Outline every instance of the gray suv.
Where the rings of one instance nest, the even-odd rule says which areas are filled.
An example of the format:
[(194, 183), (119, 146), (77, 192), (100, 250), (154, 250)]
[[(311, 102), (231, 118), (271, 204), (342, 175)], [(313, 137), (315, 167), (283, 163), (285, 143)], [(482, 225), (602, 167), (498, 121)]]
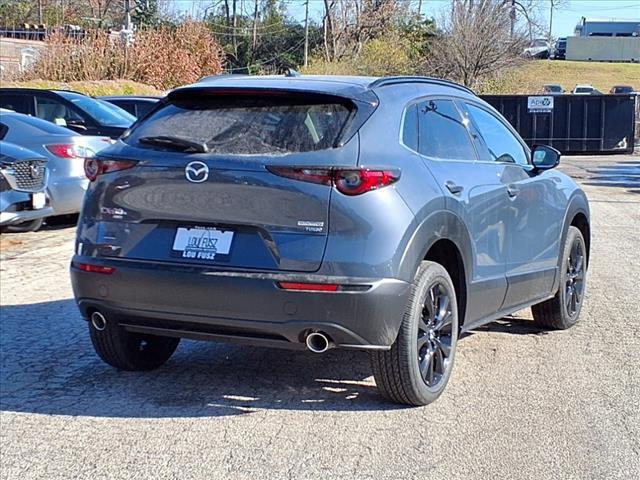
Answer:
[(531, 151), (501, 115), (466, 88), (442, 80), (413, 77), (220, 77), (172, 91), (154, 110), (97, 158), (87, 160), (84, 168), (91, 181), (80, 218), (71, 272), (75, 296), (98, 355), (107, 363), (121, 370), (150, 370), (168, 361), (182, 337), (304, 349), (321, 354), (332, 347), (370, 351), (376, 383), (384, 396), (396, 402), (423, 406), (439, 397), (451, 374), (459, 334), (531, 305), (535, 321), (546, 328), (565, 329), (577, 322), (583, 302), (590, 241), (589, 206), (585, 195), (570, 178), (556, 170), (560, 154), (550, 147), (538, 146)]

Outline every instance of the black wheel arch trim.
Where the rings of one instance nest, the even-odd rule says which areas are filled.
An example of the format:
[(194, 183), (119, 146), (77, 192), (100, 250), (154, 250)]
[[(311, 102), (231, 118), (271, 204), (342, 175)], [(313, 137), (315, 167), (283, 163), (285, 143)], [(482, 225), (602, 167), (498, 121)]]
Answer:
[(562, 273), (562, 250), (565, 243), (569, 228), (572, 224), (574, 218), (579, 214), (585, 215), (589, 229), (589, 234), (584, 238), (587, 249), (586, 256), (586, 265), (587, 269), (590, 262), (591, 226), (590, 210), (588, 200), (585, 193), (580, 190), (576, 190), (569, 199), (564, 218), (562, 232), (559, 246), (557, 268), (552, 292), (556, 292), (559, 286)]

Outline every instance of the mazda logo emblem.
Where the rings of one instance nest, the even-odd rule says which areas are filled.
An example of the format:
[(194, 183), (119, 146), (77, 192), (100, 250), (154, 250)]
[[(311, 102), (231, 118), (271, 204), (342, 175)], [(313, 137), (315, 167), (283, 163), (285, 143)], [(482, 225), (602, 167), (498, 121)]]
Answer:
[(185, 175), (187, 180), (193, 183), (200, 183), (204, 182), (208, 179), (209, 173), (209, 167), (205, 163), (198, 161), (188, 163), (185, 169)]
[(38, 165), (32, 165), (34, 164), (30, 165), (30, 175), (32, 179), (37, 179), (40, 173), (40, 169)]

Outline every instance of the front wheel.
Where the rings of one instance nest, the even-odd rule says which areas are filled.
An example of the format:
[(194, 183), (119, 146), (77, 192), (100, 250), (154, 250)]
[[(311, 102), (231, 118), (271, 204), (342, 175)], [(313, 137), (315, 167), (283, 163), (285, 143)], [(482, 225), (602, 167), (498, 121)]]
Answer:
[(34, 232), (40, 229), (44, 223), (44, 219), (37, 219), (35, 220), (27, 221), (19, 223), (8, 225), (2, 227), (2, 233), (17, 233)]
[(566, 329), (577, 323), (583, 303), (586, 287), (586, 279), (587, 257), (584, 237), (578, 228), (570, 226), (568, 230), (566, 239), (562, 254), (563, 263), (562, 276), (558, 290), (554, 297), (531, 307), (533, 317), (535, 322), (543, 328), (552, 329)]
[(409, 300), (397, 338), (389, 351), (373, 352), (371, 356), (372, 366), (378, 388), (383, 396), (394, 402), (417, 406), (426, 405), (435, 401), (444, 390), (452, 371), (458, 335), (458, 315), (455, 290), (448, 272), (439, 264), (425, 260), (420, 266), (414, 280)]

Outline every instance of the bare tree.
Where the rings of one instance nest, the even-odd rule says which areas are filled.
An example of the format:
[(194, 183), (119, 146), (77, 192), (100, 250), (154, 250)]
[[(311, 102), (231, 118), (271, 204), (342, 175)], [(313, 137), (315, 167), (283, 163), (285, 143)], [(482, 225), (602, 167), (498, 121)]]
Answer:
[(411, 4), (405, 0), (324, 0), (325, 14), (323, 19), (325, 59), (329, 61), (339, 60), (347, 56), (357, 56), (366, 42), (381, 35), (393, 26), (393, 22), (402, 15), (408, 12)]
[(516, 29), (511, 35), (510, 4), (501, 0), (453, 0), (451, 10), (441, 21), (442, 34), (430, 44), (427, 56), (428, 70), (439, 76), (457, 81), (467, 86), (473, 86), (487, 77), (499, 71), (517, 64), (521, 61), (521, 53), (526, 43), (524, 35)]

